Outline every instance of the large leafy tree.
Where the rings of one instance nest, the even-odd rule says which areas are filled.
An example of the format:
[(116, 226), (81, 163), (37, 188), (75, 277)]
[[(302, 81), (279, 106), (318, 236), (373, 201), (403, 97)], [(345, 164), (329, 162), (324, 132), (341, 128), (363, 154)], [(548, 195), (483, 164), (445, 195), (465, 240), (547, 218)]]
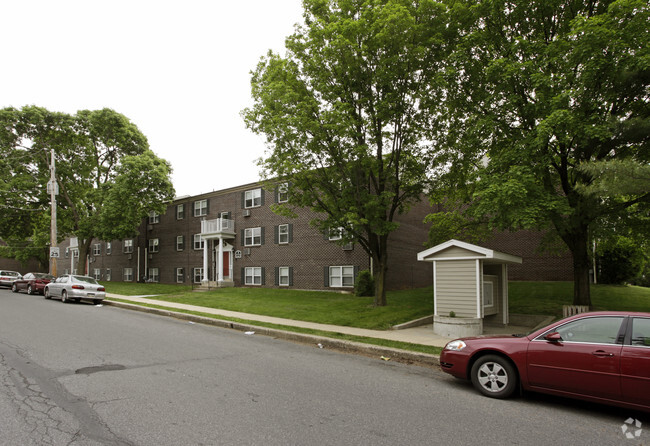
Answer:
[(583, 166), (588, 163), (624, 160), (643, 167), (650, 161), (650, 63), (649, 4), (644, 0), (534, 0), (527, 2), (499, 0), (449, 2), (458, 32), (457, 47), (449, 60), (447, 109), (450, 125), (447, 142), (450, 152), (458, 154), (449, 158), (450, 174), (445, 177), (447, 190), (462, 190), (473, 203), (466, 212), (474, 219), (488, 220), (494, 228), (546, 228), (555, 231), (573, 255), (574, 281), (574, 304), (590, 305), (589, 274), (589, 244), (592, 233), (601, 220), (628, 219), (630, 210), (649, 205), (650, 193), (647, 188), (629, 188), (614, 199), (589, 187), (599, 176)]
[(0, 149), (3, 162), (8, 168), (2, 170), (1, 203), (7, 209), (15, 209), (0, 218), (0, 237), (20, 245), (46, 252), (45, 240), (49, 240), (49, 197), (45, 188), (50, 176), (51, 150), (55, 152), (56, 178), (59, 190), (57, 219), (59, 236), (76, 236), (79, 241), (79, 259), (78, 270), (82, 272), (93, 239), (121, 239), (135, 234), (142, 219), (151, 211), (163, 212), (174, 193), (170, 178), (171, 168), (167, 162), (155, 156), (149, 149), (147, 140), (137, 127), (124, 116), (112, 110), (80, 111), (74, 115), (55, 113), (39, 107), (29, 106), (21, 109), (7, 108), (0, 112)]
[(271, 53), (262, 59), (252, 76), (253, 106), (242, 113), (248, 127), (257, 133), (266, 135), (269, 149), (261, 162), (264, 177), (289, 183), (289, 205), (276, 210), (290, 215), (296, 207), (313, 209), (319, 215), (311, 223), (324, 232), (342, 230), (342, 243), (356, 242), (372, 257), (376, 282), (375, 306), (387, 305), (384, 286), (387, 269), (389, 235), (398, 227), (395, 217), (421, 196), (432, 165), (432, 155), (425, 141), (430, 141), (430, 128), (436, 120), (434, 110), (422, 106), (422, 102), (439, 96), (440, 64), (446, 50), (442, 34), (445, 30), (444, 8), (434, 1), (392, 0), (304, 0), (304, 23), (286, 41), (286, 57)]

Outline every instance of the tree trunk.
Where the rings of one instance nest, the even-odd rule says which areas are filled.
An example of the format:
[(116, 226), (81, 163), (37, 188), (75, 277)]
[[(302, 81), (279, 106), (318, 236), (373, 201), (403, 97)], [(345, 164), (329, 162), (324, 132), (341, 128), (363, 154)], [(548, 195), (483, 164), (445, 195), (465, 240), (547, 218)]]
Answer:
[(92, 242), (92, 238), (87, 240), (80, 240), (78, 250), (79, 248), (79, 258), (77, 262), (77, 273), (80, 275), (89, 275), (89, 271), (86, 271), (86, 260), (90, 252), (90, 247)]
[(379, 236), (379, 255), (375, 256), (375, 262), (376, 262), (374, 274), (375, 284), (375, 292), (374, 307), (387, 306), (385, 285), (386, 281), (386, 275), (388, 267), (387, 262), (387, 258), (388, 258), (386, 249), (387, 241), (387, 236)]
[(590, 280), (589, 275), (590, 263), (586, 236), (584, 242), (576, 244), (575, 248), (571, 250), (573, 257), (574, 288), (573, 305), (582, 305), (591, 307), (590, 290)]

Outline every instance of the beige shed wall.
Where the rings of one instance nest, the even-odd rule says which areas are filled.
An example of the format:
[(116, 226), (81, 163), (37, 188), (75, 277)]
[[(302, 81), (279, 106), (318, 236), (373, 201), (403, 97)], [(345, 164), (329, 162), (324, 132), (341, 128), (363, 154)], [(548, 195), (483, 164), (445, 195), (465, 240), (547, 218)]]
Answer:
[(437, 314), (441, 316), (448, 316), (450, 311), (454, 311), (457, 317), (476, 317), (476, 267), (477, 263), (476, 260), (452, 260), (448, 261), (435, 262), (436, 274), (436, 281), (435, 286), (436, 294)]

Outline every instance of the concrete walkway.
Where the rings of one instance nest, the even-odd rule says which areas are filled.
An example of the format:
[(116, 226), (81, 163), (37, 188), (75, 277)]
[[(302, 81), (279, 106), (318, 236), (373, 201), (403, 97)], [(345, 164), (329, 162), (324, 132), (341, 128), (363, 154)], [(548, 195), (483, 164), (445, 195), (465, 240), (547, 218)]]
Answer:
[[(374, 330), (308, 322), (225, 310), (163, 301), (154, 299), (155, 296), (125, 296), (108, 293), (107, 299), (115, 298), (137, 304), (149, 304), (167, 308), (171, 311), (178, 309), (206, 313), (214, 315), (240, 319), (254, 322), (255, 321), (264, 322), (279, 325), (298, 327), (364, 337), (375, 338), (430, 346), (443, 347), (451, 339), (434, 334), (432, 324), (399, 330)], [(527, 332), (530, 328), (510, 326), (503, 328), (491, 328), (485, 331), (491, 334), (502, 333), (506, 334)]]

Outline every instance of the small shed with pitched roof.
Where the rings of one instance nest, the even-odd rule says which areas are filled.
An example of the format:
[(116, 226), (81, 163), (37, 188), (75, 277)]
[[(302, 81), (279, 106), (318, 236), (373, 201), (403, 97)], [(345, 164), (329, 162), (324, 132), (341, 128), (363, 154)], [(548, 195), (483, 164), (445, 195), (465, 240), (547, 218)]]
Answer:
[(521, 264), (523, 258), (453, 239), (421, 252), (417, 256), (418, 260), (432, 262), (433, 266), (434, 312), (434, 332), (439, 335), (451, 337), (469, 336), (483, 333), (483, 322), (507, 325), (509, 321), (508, 304), (508, 264)]

